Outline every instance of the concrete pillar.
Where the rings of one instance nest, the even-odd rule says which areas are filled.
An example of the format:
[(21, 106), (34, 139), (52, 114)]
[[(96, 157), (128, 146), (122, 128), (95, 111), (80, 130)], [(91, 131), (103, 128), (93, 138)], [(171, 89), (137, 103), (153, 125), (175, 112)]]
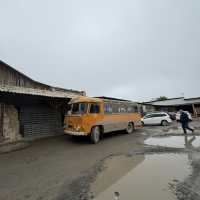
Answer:
[(192, 104), (193, 112), (195, 117), (199, 117), (197, 115), (197, 110), (196, 112), (195, 106), (196, 105)]
[(20, 130), (20, 125), (18, 117), (18, 112), (14, 105), (5, 105), (4, 114), (3, 132), (3, 136), (5, 140), (12, 141), (16, 141), (20, 139), (21, 139)]

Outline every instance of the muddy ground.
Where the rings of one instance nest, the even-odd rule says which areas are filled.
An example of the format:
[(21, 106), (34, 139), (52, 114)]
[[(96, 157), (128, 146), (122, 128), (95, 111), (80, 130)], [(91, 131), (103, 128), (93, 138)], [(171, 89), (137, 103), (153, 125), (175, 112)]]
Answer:
[[(116, 174), (123, 176), (133, 166), (125, 159), (131, 157), (134, 159), (134, 166), (138, 165), (144, 160), (143, 156), (153, 154), (175, 153), (180, 154), (186, 154), (190, 159), (191, 169), (191, 174), (184, 181), (174, 183), (172, 192), (176, 195), (177, 199), (190, 200), (195, 200), (200, 199), (200, 153), (198, 148), (176, 148), (153, 146), (145, 145), (144, 140), (153, 136), (182, 135), (182, 131), (175, 123), (169, 127), (160, 127), (158, 126), (148, 127), (135, 131), (134, 134), (129, 135), (122, 131), (105, 136), (103, 140), (96, 145), (91, 145), (86, 138), (74, 138), (67, 136), (63, 136), (36, 141), (28, 148), (14, 152), (0, 155), (0, 199), (3, 200), (53, 200), (67, 200), (92, 199), (95, 194), (91, 194), (91, 189), (95, 182), (99, 174), (109, 169), (104, 165), (109, 159), (117, 156), (124, 161), (120, 163), (128, 163), (124, 166), (116, 169)], [(107, 181), (103, 184), (99, 183), (102, 191), (119, 179), (112, 176), (109, 178), (110, 182)], [(199, 135), (200, 131), (200, 122), (195, 120), (192, 124), (196, 129), (195, 135)], [(139, 155), (139, 159), (135, 158)], [(117, 166), (114, 162), (113, 166)], [(122, 168), (125, 170), (122, 172)]]

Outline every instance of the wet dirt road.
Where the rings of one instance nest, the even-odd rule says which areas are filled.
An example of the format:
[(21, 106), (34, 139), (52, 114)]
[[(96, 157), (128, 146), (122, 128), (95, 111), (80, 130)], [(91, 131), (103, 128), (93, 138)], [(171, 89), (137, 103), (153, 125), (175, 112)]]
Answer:
[[(142, 197), (138, 189), (132, 194), (131, 184), (137, 188), (137, 182), (131, 180), (139, 180), (141, 191), (145, 191), (146, 187), (151, 190), (155, 190), (153, 198), (165, 195), (166, 199), (196, 200), (200, 199), (199, 193), (200, 189), (200, 150), (197, 148), (186, 147), (180, 148), (174, 148), (174, 146), (160, 147), (155, 143), (150, 145), (144, 143), (145, 140), (153, 136), (159, 137), (163, 136), (167, 138), (168, 134), (177, 138), (177, 132), (182, 137), (176, 127), (172, 126), (167, 128), (159, 127), (146, 127), (129, 135), (124, 132), (120, 132), (106, 136), (98, 145), (91, 145), (86, 138), (72, 138), (67, 136), (63, 136), (35, 141), (29, 148), (19, 151), (0, 155), (0, 199), (3, 200), (44, 200), (66, 200), (95, 199), (99, 200), (104, 199), (110, 199), (115, 191), (120, 190), (124, 198), (136, 196), (144, 199), (149, 197), (148, 192)], [(147, 184), (149, 180), (154, 180), (155, 176), (163, 184), (156, 185), (156, 183), (150, 189)], [(156, 170), (165, 168), (166, 172), (163, 175), (163, 170)], [(148, 178), (149, 173), (154, 175)], [(171, 159), (171, 162), (163, 162)], [(128, 187), (121, 187), (126, 184)], [(169, 137), (167, 142), (170, 143)], [(168, 167), (163, 166), (164, 163)], [(143, 176), (145, 171), (146, 176)]]
[[(174, 154), (170, 153), (172, 154), (168, 154), (140, 155), (125, 158), (117, 156), (110, 159), (106, 162), (107, 169), (100, 173), (93, 184), (91, 186), (91, 190), (95, 196), (95, 200), (114, 199), (114, 193), (117, 192), (120, 194), (120, 199), (127, 200), (131, 199), (131, 197), (134, 199), (146, 200), (150, 199), (151, 200), (157, 199), (168, 200), (177, 200), (176, 196), (170, 188), (175, 186), (174, 183), (183, 182), (185, 178), (190, 175), (191, 168), (188, 162), (187, 155), (180, 154)], [(122, 170), (127, 167), (129, 162), (132, 163), (132, 167), (128, 170)], [(114, 173), (116, 168), (121, 168), (120, 173)], [(108, 185), (112, 179), (112, 177), (118, 178)], [(106, 185), (107, 187), (102, 189)], [(122, 176), (122, 172), (124, 172)]]
[[(98, 165), (99, 162), (109, 156), (120, 154), (126, 154), (135, 149), (140, 148), (141, 145), (136, 145), (140, 142), (143, 142), (143, 138), (141, 135), (141, 131), (137, 131), (135, 134), (129, 135), (123, 132), (113, 135), (111, 134), (103, 139), (98, 145), (91, 145), (86, 138), (72, 138), (67, 136), (63, 136), (55, 138), (44, 139), (33, 143), (29, 148), (11, 153), (0, 155), (0, 200), (19, 200), (28, 199), (32, 200), (47, 199), (76, 199), (75, 196), (78, 198), (79, 189), (76, 185), (76, 181), (79, 177), (87, 176), (88, 171)], [(87, 190), (87, 185), (85, 182), (84, 186)], [(82, 184), (78, 180), (78, 184)], [(75, 186), (71, 186), (72, 182)]]

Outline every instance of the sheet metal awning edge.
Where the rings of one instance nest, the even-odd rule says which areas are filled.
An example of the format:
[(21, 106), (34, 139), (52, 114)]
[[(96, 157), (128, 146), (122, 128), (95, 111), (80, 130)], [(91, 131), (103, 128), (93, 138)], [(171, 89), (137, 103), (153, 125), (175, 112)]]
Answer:
[(45, 90), (30, 88), (19, 87), (13, 86), (0, 86), (0, 92), (16, 94), (20, 94), (36, 96), (46, 97), (59, 98), (73, 98), (81, 96), (82, 95), (78, 95), (71, 93), (56, 91)]

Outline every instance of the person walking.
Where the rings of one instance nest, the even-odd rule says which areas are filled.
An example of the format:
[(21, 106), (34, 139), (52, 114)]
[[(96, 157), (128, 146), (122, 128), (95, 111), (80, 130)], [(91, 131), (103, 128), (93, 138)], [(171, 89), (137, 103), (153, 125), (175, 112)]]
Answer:
[(194, 132), (194, 129), (190, 128), (189, 125), (189, 120), (190, 122), (188, 114), (182, 110), (180, 110), (180, 122), (182, 126), (182, 128), (184, 132), (184, 134), (187, 134), (187, 129), (193, 132)]

